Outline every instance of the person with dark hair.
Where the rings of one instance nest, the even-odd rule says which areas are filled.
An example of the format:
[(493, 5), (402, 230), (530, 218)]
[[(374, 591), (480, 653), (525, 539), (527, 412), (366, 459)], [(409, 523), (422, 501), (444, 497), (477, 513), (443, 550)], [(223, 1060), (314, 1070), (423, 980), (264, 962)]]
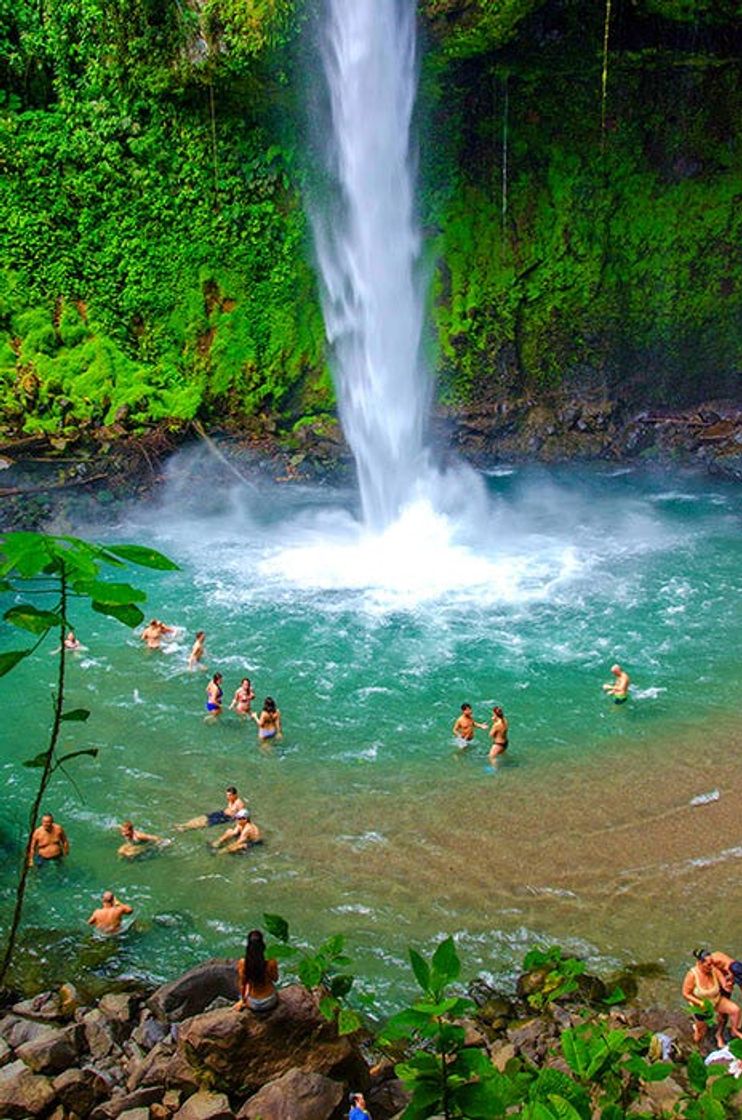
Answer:
[(42, 865), (46, 862), (57, 860), (69, 854), (69, 842), (63, 827), (54, 821), (53, 815), (47, 812), (43, 814), (41, 823), (34, 831), (29, 842), (27, 854), (27, 861), (29, 866), (35, 864)]
[(251, 702), (255, 697), (255, 693), (253, 689), (249, 678), (243, 678), (241, 683), (234, 695), (229, 707), (240, 715), (244, 717), (252, 715)]
[(206, 719), (209, 723), (215, 721), (222, 711), (223, 690), (221, 684), (223, 678), (221, 673), (216, 672), (206, 687), (206, 695), (207, 697), (205, 706), (207, 713)]
[(226, 805), (224, 809), (216, 810), (207, 814), (202, 814), (180, 825), (175, 825), (175, 831), (181, 831), (211, 827), (221, 824), (228, 824), (234, 821), (238, 813), (246, 808), (245, 803), (239, 796), (236, 787), (230, 785), (226, 790)]
[[(728, 1015), (730, 1032), (737, 1038), (742, 1038), (742, 1033), (739, 1028), (741, 1011), (740, 1007), (725, 995), (711, 953), (707, 950), (694, 950), (693, 955), (697, 962), (687, 973), (683, 983), (682, 994), (690, 1004), (703, 1010), (709, 1003), (716, 1014), (716, 1040), (719, 1047), (724, 1046), (724, 1018)], [(706, 1034), (707, 1024), (704, 1015), (693, 1015), (693, 1040), (699, 1044)]]
[(278, 980), (278, 965), (275, 958), (265, 959), (265, 945), (262, 932), (258, 930), (253, 930), (248, 933), (244, 957), (237, 962), (237, 975), (240, 993), (238, 1007), (249, 1009), (254, 1012), (266, 1012), (275, 1007), (278, 1001), (278, 994), (274, 982)]
[(492, 724), (489, 730), (489, 735), (492, 742), (491, 748), (489, 754), (490, 758), (494, 758), (501, 754), (505, 753), (508, 747), (508, 731), (509, 725), (507, 720), (504, 715), (503, 707), (493, 706)]
[(473, 720), (472, 705), (468, 702), (461, 703), (461, 713), (456, 720), (452, 729), (453, 735), (463, 744), (467, 744), (473, 741), (475, 728), (486, 730), (488, 725)]
[(188, 670), (194, 670), (200, 668), (207, 668), (201, 663), (205, 652), (206, 633), (202, 630), (198, 630), (196, 634), (192, 649), (188, 659)]
[(275, 737), (282, 738), (282, 733), (281, 714), (277, 707), (275, 700), (269, 696), (264, 699), (262, 711), (256, 720), (258, 731), (258, 736), (260, 740), (267, 740)]
[(736, 982), (742, 989), (742, 961), (733, 958), (724, 952), (716, 950), (710, 953), (709, 958), (721, 981), (723, 994), (730, 996)]
[(362, 1093), (352, 1092), (350, 1095), (350, 1108), (348, 1120), (371, 1120), (371, 1117), (366, 1106), (365, 1098)]

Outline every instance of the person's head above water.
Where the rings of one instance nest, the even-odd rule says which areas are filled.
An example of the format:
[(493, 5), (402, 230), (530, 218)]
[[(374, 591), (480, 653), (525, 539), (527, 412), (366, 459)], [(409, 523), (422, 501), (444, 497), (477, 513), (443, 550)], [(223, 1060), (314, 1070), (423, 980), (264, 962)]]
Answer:
[(617, 675), (622, 672), (621, 666), (617, 663), (615, 663), (610, 670), (611, 673)]
[(249, 687), (251, 683), (250, 678), (246, 677), (242, 679), (241, 684), (243, 687), (245, 686)]
[(470, 711), (472, 710), (472, 706), (469, 702), (465, 702), (461, 704), (461, 711), (464, 712)]
[(220, 683), (223, 678), (222, 674), (218, 672), (214, 674), (212, 679), (214, 684), (215, 683)]
[(502, 708), (498, 706), (494, 706), (492, 710), (494, 715), (499, 718), (501, 718), (504, 716), (504, 712)]
[(43, 814), (41, 822), (42, 825), (45, 829), (50, 830), (54, 823), (54, 819), (51, 813), (48, 812)]
[(237, 790), (235, 786), (226, 787), (226, 792), (228, 799), (234, 799), (237, 795)]
[(113, 906), (115, 899), (114, 892), (107, 890), (103, 892), (102, 898), (102, 902), (104, 906)]
[(134, 830), (133, 821), (127, 820), (122, 823), (121, 828), (121, 832), (125, 835), (129, 835), (133, 834)]
[(269, 696), (265, 698), (263, 705), (264, 710), (269, 713), (275, 713), (277, 709), (275, 700)]
[(205, 632), (202, 630), (198, 630), (195, 635), (196, 639), (201, 639), (205, 638)]

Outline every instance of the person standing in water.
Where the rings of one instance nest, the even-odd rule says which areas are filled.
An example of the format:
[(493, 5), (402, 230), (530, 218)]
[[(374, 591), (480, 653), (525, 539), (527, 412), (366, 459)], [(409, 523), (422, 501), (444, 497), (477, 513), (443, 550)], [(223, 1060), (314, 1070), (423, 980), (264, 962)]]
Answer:
[(452, 729), (454, 737), (467, 744), (473, 741), (475, 728), (486, 730), (487, 724), (474, 721), (471, 703), (465, 702), (461, 706), (461, 713), (456, 720)]
[(189, 670), (194, 670), (198, 668), (206, 668), (202, 665), (202, 661), (205, 651), (205, 645), (206, 635), (203, 630), (199, 630), (196, 634), (194, 642), (188, 660), (188, 666)]
[(101, 907), (93, 911), (88, 920), (88, 924), (94, 926), (99, 932), (111, 935), (120, 933), (123, 916), (133, 913), (133, 908), (117, 899), (111, 890), (103, 892)]
[(34, 830), (29, 843), (27, 859), (28, 865), (32, 866), (35, 861), (40, 865), (48, 861), (58, 860), (69, 854), (69, 842), (63, 827), (55, 822), (52, 813), (45, 813), (42, 817), (41, 825)]
[(241, 684), (234, 694), (233, 698), (229, 706), (230, 710), (234, 710), (241, 716), (246, 717), (252, 714), (251, 707), (251, 701), (256, 697), (249, 678), (243, 678)]
[(616, 679), (612, 682), (603, 684), (603, 689), (606, 694), (613, 696), (615, 704), (622, 704), (628, 699), (630, 683), (630, 678), (628, 673), (617, 663), (612, 666), (610, 671)]
[(206, 702), (207, 720), (213, 722), (221, 714), (222, 708), (223, 690), (221, 686), (222, 679), (222, 674), (217, 672), (207, 686), (206, 691)]
[(494, 758), (504, 753), (508, 747), (508, 731), (509, 725), (502, 708), (498, 706), (493, 706), (492, 722), (489, 731), (489, 736), (492, 742), (489, 754), (490, 758)]
[(265, 698), (262, 710), (259, 717), (256, 718), (259, 740), (269, 740), (275, 738), (282, 738), (282, 731), (281, 714), (277, 707), (274, 699), (270, 696)]

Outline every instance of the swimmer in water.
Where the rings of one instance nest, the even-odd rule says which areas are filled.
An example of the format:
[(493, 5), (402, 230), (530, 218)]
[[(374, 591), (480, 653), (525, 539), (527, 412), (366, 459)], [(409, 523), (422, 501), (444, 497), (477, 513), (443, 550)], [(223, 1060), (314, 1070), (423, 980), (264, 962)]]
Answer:
[(205, 645), (206, 635), (203, 630), (199, 630), (196, 634), (194, 642), (188, 660), (188, 666), (189, 670), (194, 670), (198, 668), (207, 668), (201, 663), (205, 652)]
[(492, 760), (499, 755), (504, 754), (508, 747), (508, 731), (509, 725), (502, 708), (498, 706), (493, 707), (492, 723), (489, 731), (489, 735), (492, 742), (489, 756)]
[[(254, 845), (262, 842), (261, 833), (257, 825), (251, 821), (250, 813), (246, 808), (235, 813), (235, 824), (226, 830), (219, 839), (212, 843), (212, 848), (221, 849), (220, 854), (229, 853), (234, 853), (247, 850)], [(222, 848), (224, 844), (228, 845)]]
[(230, 710), (234, 710), (240, 715), (244, 717), (252, 715), (251, 706), (251, 701), (256, 697), (249, 678), (243, 678), (242, 682), (234, 694), (233, 698), (229, 706)]
[(139, 857), (151, 849), (151, 845), (162, 843), (161, 838), (136, 829), (131, 821), (124, 821), (119, 830), (125, 842), (118, 848), (118, 855), (123, 858), (132, 859)]
[(616, 679), (612, 682), (608, 683), (602, 685), (605, 694), (613, 696), (615, 704), (622, 704), (628, 699), (630, 683), (630, 678), (628, 674), (620, 665), (614, 664), (610, 671)]
[(226, 805), (224, 809), (215, 811), (208, 814), (202, 814), (181, 825), (175, 825), (176, 831), (198, 829), (221, 824), (227, 824), (233, 821), (238, 813), (246, 808), (244, 801), (239, 797), (236, 787), (232, 786), (226, 788)]
[(41, 825), (34, 830), (29, 843), (27, 859), (28, 865), (32, 866), (35, 861), (39, 866), (48, 861), (58, 860), (69, 854), (69, 842), (63, 827), (55, 822), (52, 813), (45, 813), (42, 817)]
[(63, 649), (68, 652), (82, 652), (89, 649), (79, 641), (76, 637), (74, 630), (70, 630), (65, 637), (62, 646), (56, 648), (53, 652), (54, 654), (59, 653)]
[(160, 620), (154, 618), (148, 624), (142, 632), (140, 636), (150, 650), (160, 650), (162, 640), (175, 633), (176, 628), (168, 626)]
[(112, 891), (105, 891), (102, 896), (102, 906), (94, 911), (88, 919), (88, 924), (94, 926), (99, 932), (111, 935), (121, 932), (121, 925), (123, 916), (133, 913), (133, 908), (117, 899)]
[(206, 706), (207, 716), (205, 717), (207, 722), (214, 722), (222, 712), (222, 708), (223, 690), (221, 684), (223, 678), (221, 673), (215, 673), (212, 679), (208, 684), (206, 690)]
[(473, 741), (475, 728), (487, 730), (487, 724), (474, 721), (471, 703), (464, 702), (461, 706), (461, 713), (456, 720), (453, 726), (453, 735), (464, 744), (468, 744)]
[(270, 696), (265, 698), (260, 716), (256, 718), (259, 740), (263, 741), (275, 738), (282, 739), (282, 731), (281, 714), (277, 707), (274, 699)]

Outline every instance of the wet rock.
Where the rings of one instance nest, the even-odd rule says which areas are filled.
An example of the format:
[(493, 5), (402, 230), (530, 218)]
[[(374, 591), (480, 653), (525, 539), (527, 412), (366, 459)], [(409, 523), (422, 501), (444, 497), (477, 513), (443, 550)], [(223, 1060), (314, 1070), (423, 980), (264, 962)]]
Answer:
[(266, 1015), (255, 1015), (247, 1011), (228, 1010), (211, 1012), (191, 1019), (182, 1024), (179, 1035), (178, 1048), (203, 1084), (227, 1090), (244, 1088), (253, 1091), (295, 1068), (351, 1082), (363, 1090), (368, 1083), (368, 1070), (360, 1052), (347, 1036), (338, 1036), (335, 1025), (319, 1014), (317, 996), (297, 984), (281, 989), (278, 1006)]
[(0, 1069), (0, 1115), (11, 1120), (23, 1120), (30, 1116), (37, 1116), (46, 1111), (54, 1101), (55, 1096), (51, 1081), (47, 1077), (33, 1073), (21, 1060), (16, 1060)]
[(155, 991), (148, 1001), (148, 1007), (158, 1019), (178, 1022), (203, 1012), (215, 998), (222, 996), (234, 1003), (239, 997), (235, 961), (226, 959), (214, 959), (195, 967), (173, 981), (163, 985)]
[(48, 1024), (23, 1018), (13, 1015), (8, 1015), (0, 1024), (0, 1035), (10, 1047), (14, 1049), (35, 1039), (54, 1033), (54, 1028)]
[(509, 1023), (515, 1016), (515, 1008), (512, 1002), (505, 997), (495, 995), (487, 1000), (478, 1010), (476, 1018), (493, 1031), (502, 1031), (506, 1029)]
[(571, 1001), (576, 1000), (594, 1003), (603, 1003), (608, 994), (605, 983), (597, 977), (587, 974), (582, 974), (576, 978), (578, 987), (576, 993), (572, 993), (567, 997)]
[(56, 1095), (67, 1109), (79, 1116), (85, 1116), (110, 1095), (110, 1086), (108, 1080), (93, 1068), (88, 1067), (80, 1069), (74, 1068), (68, 1069), (56, 1077), (53, 1082), (53, 1088)]
[[(317, 1073), (310, 1073), (297, 1069), (292, 1069), (282, 1076), (266, 1085), (247, 1101), (238, 1114), (239, 1120), (328, 1120), (340, 1116), (345, 1098), (344, 1088), (339, 1084)], [(182, 1120), (201, 1120), (197, 1117), (187, 1117)]]
[(79, 1056), (80, 1046), (80, 1029), (76, 1024), (60, 1030), (56, 1030), (23, 1044), (16, 1049), (16, 1054), (34, 1073), (56, 1074), (75, 1064)]
[(110, 1020), (125, 1024), (132, 1022), (141, 1003), (143, 998), (141, 994), (125, 992), (118, 993), (107, 993), (99, 1000), (98, 1009)]
[(522, 1000), (527, 1001), (529, 996), (536, 994), (541, 992), (547, 982), (547, 979), (553, 970), (553, 965), (545, 965), (540, 967), (532, 969), (518, 977), (516, 985), (516, 990), (518, 997)]
[[(201, 1090), (191, 1096), (175, 1115), (176, 1120), (233, 1120), (234, 1115), (231, 1109), (229, 1100), (226, 1094)], [(262, 1120), (269, 1120), (266, 1115)]]

